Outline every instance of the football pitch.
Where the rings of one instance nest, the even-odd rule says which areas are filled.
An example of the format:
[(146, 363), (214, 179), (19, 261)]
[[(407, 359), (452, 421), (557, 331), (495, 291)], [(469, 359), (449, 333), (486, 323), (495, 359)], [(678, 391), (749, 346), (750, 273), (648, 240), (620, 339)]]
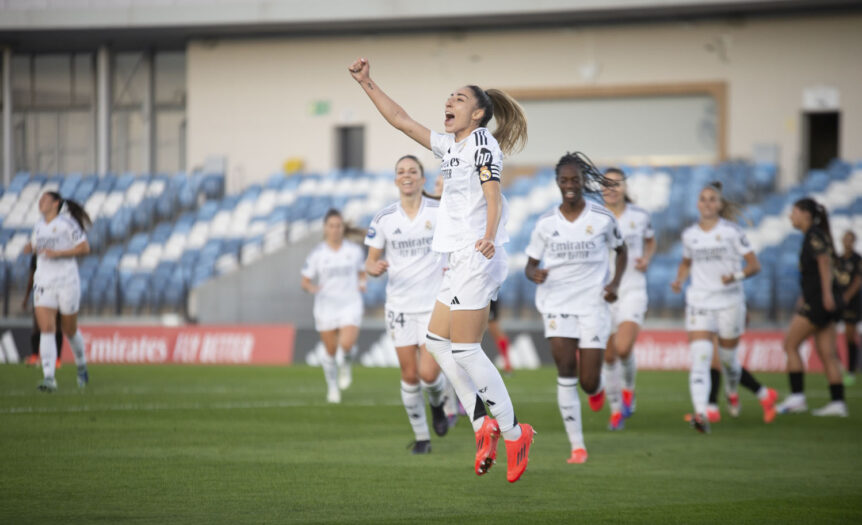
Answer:
[[(555, 370), (518, 371), (506, 379), (520, 420), (533, 424), (538, 433), (530, 455), (530, 466), (519, 483), (506, 483), (505, 449), (500, 443), (497, 465), (483, 478), (473, 474), (474, 437), (465, 417), (443, 438), (432, 437), (432, 454), (412, 456), (407, 448), (413, 437), (400, 401), (398, 370), (358, 368), (340, 406), (326, 405), (322, 371), (306, 367), (91, 366), (91, 385), (83, 393), (76, 389), (74, 365), (58, 370), (59, 391), (51, 395), (36, 392), (40, 371), (22, 366), (0, 366), (0, 524), (34, 523), (514, 523), (862, 523), (862, 386), (847, 389), (850, 419), (818, 418), (808, 415), (780, 416), (771, 426), (762, 424), (760, 406), (748, 391), (741, 392), (743, 411), (737, 420), (724, 415), (710, 435), (696, 434), (682, 419), (690, 407), (686, 372), (639, 372), (638, 408), (622, 433), (606, 431), (608, 412), (592, 413), (581, 394), (589, 461), (583, 465), (568, 465), (569, 446), (557, 408)], [(808, 405), (816, 407), (828, 401), (823, 375), (807, 376)], [(759, 378), (786, 394), (787, 376), (759, 374)]]

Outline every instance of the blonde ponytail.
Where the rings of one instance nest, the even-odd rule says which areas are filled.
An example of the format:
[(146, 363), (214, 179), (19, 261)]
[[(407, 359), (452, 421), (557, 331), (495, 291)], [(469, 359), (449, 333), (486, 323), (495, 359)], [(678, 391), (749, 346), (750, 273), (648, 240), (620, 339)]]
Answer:
[(486, 91), (474, 85), (469, 86), (476, 97), (478, 107), (484, 110), (484, 115), (479, 124), (481, 128), (486, 126), (492, 118), (496, 118), (497, 128), (492, 133), (504, 154), (509, 155), (521, 151), (526, 144), (528, 136), (526, 115), (518, 102), (506, 93), (497, 89), (490, 89)]

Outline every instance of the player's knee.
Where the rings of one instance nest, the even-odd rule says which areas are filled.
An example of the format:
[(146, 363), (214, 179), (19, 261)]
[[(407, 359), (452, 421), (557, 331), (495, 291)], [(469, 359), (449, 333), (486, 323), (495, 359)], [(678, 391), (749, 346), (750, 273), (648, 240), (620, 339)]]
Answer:
[(402, 381), (408, 384), (414, 385), (419, 383), (419, 376), (415, 370), (408, 370), (402, 369), (401, 376)]
[(584, 392), (590, 394), (594, 394), (598, 389), (600, 385), (600, 380), (598, 375), (592, 374), (585, 374), (580, 377), (580, 383)]
[(419, 376), (420, 380), (425, 383), (430, 384), (434, 383), (439, 378), (439, 373), (434, 373), (430, 371), (420, 371)]

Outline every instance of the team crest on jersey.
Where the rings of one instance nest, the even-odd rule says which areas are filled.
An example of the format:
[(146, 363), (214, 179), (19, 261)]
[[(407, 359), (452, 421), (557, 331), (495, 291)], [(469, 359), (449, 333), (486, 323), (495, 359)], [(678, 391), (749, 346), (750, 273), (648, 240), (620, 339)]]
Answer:
[(425, 228), (426, 230), (430, 230), (433, 228), (432, 224), (430, 220), (427, 220), (425, 224)]
[(556, 324), (555, 320), (551, 319), (549, 323), (549, 328), (553, 330), (554, 329), (556, 329)]
[(592, 225), (587, 225), (586, 228), (586, 233), (590, 235), (593, 234), (593, 229)]
[(721, 237), (720, 234), (716, 234), (716, 239), (717, 241), (721, 241)]
[(490, 180), (492, 176), (490, 169), (486, 166), (482, 166), (479, 171), (479, 177), (482, 182), (486, 182)]
[(630, 226), (633, 230), (636, 226), (636, 225), (634, 221), (632, 221), (630, 222)]

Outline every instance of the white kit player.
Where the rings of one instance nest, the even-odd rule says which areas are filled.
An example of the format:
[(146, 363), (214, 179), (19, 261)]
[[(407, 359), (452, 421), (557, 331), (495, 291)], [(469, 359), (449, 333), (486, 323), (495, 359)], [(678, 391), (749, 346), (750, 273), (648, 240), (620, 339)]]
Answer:
[(435, 360), (425, 349), (426, 332), (437, 292), (442, 282), (443, 268), (441, 255), (430, 250), (436, 224), (439, 201), (422, 195), (425, 179), (423, 167), (415, 156), (407, 155), (398, 160), (395, 169), (395, 183), (399, 190), (400, 200), (384, 208), (373, 219), (364, 240), (369, 249), (365, 265), (366, 272), (374, 278), (388, 272), (385, 309), (385, 320), (387, 331), (395, 347), (401, 370), (401, 397), (415, 437), (412, 453), (422, 454), (431, 452), (429, 427), (427, 423), (423, 391), (428, 395), (434, 430), (439, 437), (448, 433), (449, 423), (444, 406), (447, 396), (447, 382)]
[[(481, 348), (481, 341), (488, 322), (489, 308), (507, 274), (506, 254), (503, 245), (508, 239), (505, 228), (507, 204), (501, 193), (500, 180), (503, 155), (519, 150), (526, 141), (526, 117), (517, 102), (502, 91), (465, 85), (451, 93), (444, 106), (444, 133), (436, 133), (414, 120), (371, 79), (369, 61), (363, 58), (352, 63), (348, 70), (387, 122), (429, 150), (442, 161), (441, 172), (445, 180), (432, 246), (433, 250), (446, 255), (448, 266), (429, 324), (426, 345), (452, 384), (474, 427), (477, 447), (474, 468), (477, 475), (484, 475), (496, 459), (496, 446), (500, 436), (504, 437), (507, 453), (507, 481), (516, 482), (527, 467), (529, 450), (534, 434), (532, 426), (517, 422), (509, 394), (499, 372)], [(497, 125), (493, 134), (485, 127), (493, 117)], [(487, 417), (485, 404), (495, 419)]]
[[(346, 226), (339, 211), (330, 208), (324, 219), (324, 241), (317, 245), (308, 256), (301, 272), (302, 278), (301, 286), (305, 291), (314, 295), (313, 311), (316, 329), (320, 335), (325, 351), (320, 358), (327, 386), (327, 401), (331, 403), (341, 403), (341, 391), (349, 387), (352, 381), (351, 365), (356, 353), (355, 346), (364, 309), (361, 293), (365, 291), (364, 251), (361, 247), (345, 238)], [(338, 363), (335, 357), (340, 354), (344, 355), (344, 362)]]
[(84, 350), (84, 341), (77, 324), (81, 290), (77, 263), (75, 257), (86, 255), (91, 250), (84, 230), (92, 224), (89, 216), (78, 203), (62, 198), (57, 192), (46, 192), (40, 199), (38, 205), (42, 217), (35, 225), (30, 243), (24, 249), (25, 253), (35, 252), (37, 256), (37, 267), (33, 279), (34, 312), (40, 331), (39, 349), (43, 370), (43, 379), (38, 388), (43, 391), (52, 392), (57, 389), (55, 371), (58, 348), (55, 338), (57, 312), (60, 312), (61, 328), (68, 339), (76, 361), (78, 387), (85, 387), (89, 379)]
[(657, 247), (649, 213), (644, 209), (632, 204), (627, 192), (625, 176), (621, 169), (611, 168), (604, 171), (609, 184), (602, 189), (605, 206), (614, 214), (627, 247), (627, 265), (618, 292), (618, 300), (610, 304), (611, 322), (611, 333), (604, 356), (603, 379), (611, 412), (608, 426), (610, 430), (622, 430), (625, 421), (635, 410), (635, 387), (636, 363), (633, 347), (645, 317), (648, 301), (646, 277), (645, 273)]
[[(584, 200), (584, 190), (605, 179), (581, 153), (563, 155), (556, 167), (556, 180), (563, 198), (562, 204), (544, 215), (538, 220), (526, 250), (528, 260), (525, 271), (527, 277), (538, 284), (536, 292), (536, 307), (542, 315), (547, 339), (558, 370), (558, 403), (563, 423), (571, 445), (569, 463), (584, 463), (588, 456), (583, 436), (580, 403), (577, 388), (578, 382), (589, 396), (592, 410), (600, 410), (604, 397), (601, 382), (602, 355), (610, 334), (610, 313), (607, 303), (615, 301), (627, 259), (626, 247), (613, 214), (602, 205)], [(610, 279), (610, 250), (615, 250), (615, 275)]]
[[(710, 366), (713, 356), (714, 337), (718, 337), (719, 357), (724, 372), (728, 397), (735, 396), (742, 377), (742, 368), (737, 357), (737, 348), (746, 323), (746, 307), (742, 281), (760, 272), (760, 264), (742, 229), (732, 221), (736, 215), (736, 207), (724, 199), (721, 192), (721, 183), (713, 182), (701, 190), (698, 200), (699, 221), (686, 229), (682, 234), (683, 258), (679, 266), (676, 279), (670, 286), (678, 294), (691, 273), (692, 281), (686, 293), (686, 329), (688, 333), (692, 361), (689, 379), (690, 393), (694, 411), (689, 419), (692, 427), (702, 433), (710, 432), (710, 421), (707, 413), (709, 392), (711, 387)], [(768, 423), (774, 419), (777, 393), (773, 390), (760, 385), (756, 392), (764, 411), (764, 420)]]

